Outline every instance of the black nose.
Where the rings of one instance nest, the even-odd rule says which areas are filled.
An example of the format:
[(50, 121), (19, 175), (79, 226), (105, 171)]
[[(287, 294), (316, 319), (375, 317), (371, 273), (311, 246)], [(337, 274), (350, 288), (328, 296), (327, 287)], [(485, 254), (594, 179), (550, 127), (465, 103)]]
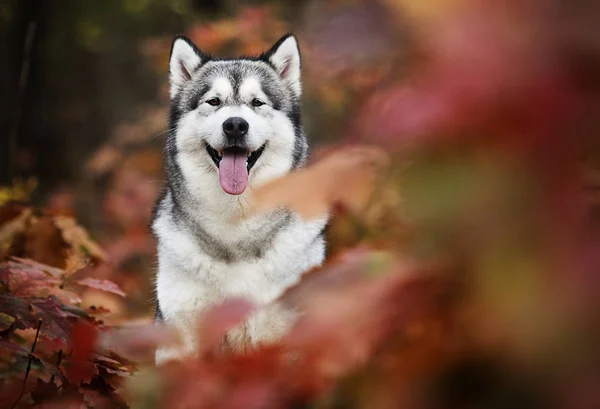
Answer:
[(240, 117), (232, 117), (223, 122), (223, 130), (225, 134), (228, 139), (233, 139), (234, 141), (240, 139), (246, 135), (249, 129), (249, 125), (247, 121)]

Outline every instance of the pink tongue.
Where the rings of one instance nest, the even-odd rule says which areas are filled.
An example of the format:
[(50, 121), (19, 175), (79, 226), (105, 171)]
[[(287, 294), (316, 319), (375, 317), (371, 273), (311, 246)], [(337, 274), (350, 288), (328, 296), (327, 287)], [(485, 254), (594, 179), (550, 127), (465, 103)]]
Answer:
[(243, 193), (246, 188), (248, 183), (247, 154), (244, 152), (228, 152), (227, 150), (223, 152), (223, 156), (219, 164), (219, 170), (220, 182), (223, 190), (229, 194), (236, 195)]

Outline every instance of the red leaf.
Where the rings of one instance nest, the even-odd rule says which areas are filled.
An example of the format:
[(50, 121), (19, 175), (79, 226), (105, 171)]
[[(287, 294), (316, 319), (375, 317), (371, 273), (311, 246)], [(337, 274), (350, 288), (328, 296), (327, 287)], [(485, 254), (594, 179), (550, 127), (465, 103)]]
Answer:
[(67, 307), (57, 301), (56, 297), (51, 297), (44, 299), (37, 299), (27, 300), (8, 294), (2, 294), (0, 297), (0, 311), (3, 311), (16, 319), (13, 325), (18, 329), (26, 329), (37, 328), (39, 321), (42, 320), (40, 332), (40, 336), (53, 340), (56, 340), (66, 346), (72, 323), (68, 320), (78, 316), (66, 310)]
[(92, 325), (83, 321), (79, 321), (73, 327), (71, 341), (72, 353), (70, 363), (67, 369), (67, 377), (70, 381), (78, 384), (83, 382), (88, 384), (94, 375), (98, 373), (96, 368), (91, 361), (92, 354), (96, 346), (97, 334), (96, 328)]
[(77, 284), (104, 291), (119, 295), (125, 298), (126, 294), (113, 282), (108, 280), (102, 280), (91, 278), (86, 278), (81, 280), (76, 281)]
[(244, 318), (250, 314), (254, 309), (253, 304), (246, 300), (242, 299), (231, 299), (211, 309), (203, 315), (200, 328), (201, 332), (201, 346), (204, 351), (210, 351), (219, 344), (226, 332), (242, 322)]
[(29, 305), (35, 317), (43, 321), (40, 333), (51, 340), (58, 340), (66, 344), (67, 343), (72, 325), (68, 319), (78, 317), (70, 311), (66, 311), (66, 307), (57, 301), (54, 297), (43, 299), (36, 299), (29, 301)]
[(56, 278), (60, 278), (64, 275), (65, 271), (61, 269), (54, 267), (29, 259), (22, 258), (16, 257), (11, 257), (19, 263), (23, 265), (41, 270), (51, 275)]
[(137, 362), (154, 359), (154, 354), (158, 345), (176, 344), (177, 337), (172, 328), (162, 325), (148, 324), (141, 326), (134, 326), (111, 330), (102, 333), (100, 343), (103, 348), (129, 360)]
[(0, 310), (16, 319), (14, 326), (18, 329), (22, 329), (37, 328), (38, 323), (38, 319), (34, 316), (29, 304), (26, 300), (9, 294), (2, 294), (0, 297)]
[[(55, 273), (62, 270), (47, 267), (38, 263), (28, 261), (27, 263), (18, 262), (11, 262), (5, 263), (0, 266), (0, 278), (4, 283), (8, 285), (10, 291), (13, 295), (27, 298), (32, 297), (46, 297), (49, 295), (54, 295), (62, 301), (71, 304), (78, 304), (82, 299), (76, 294), (70, 291), (60, 288), (61, 284), (61, 280), (56, 277)], [(48, 273), (48, 269), (53, 270), (57, 270), (53, 273)]]

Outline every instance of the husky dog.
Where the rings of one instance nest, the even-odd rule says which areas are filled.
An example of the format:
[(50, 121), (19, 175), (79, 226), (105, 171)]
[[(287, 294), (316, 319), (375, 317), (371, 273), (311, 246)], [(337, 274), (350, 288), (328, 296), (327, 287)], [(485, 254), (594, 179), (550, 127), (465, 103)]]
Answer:
[(327, 219), (304, 220), (292, 211), (281, 209), (260, 215), (247, 216), (253, 189), (304, 165), (308, 147), (301, 121), (301, 65), (299, 49), (295, 37), (288, 33), (268, 51), (259, 56), (230, 59), (215, 58), (201, 51), (187, 38), (179, 35), (173, 42), (170, 60), (170, 130), (166, 145), (167, 189), (156, 207), (152, 228), (158, 242), (157, 319), (179, 329), (185, 341), (183, 349), (158, 349), (157, 362), (193, 353), (197, 345), (197, 321), (201, 312), (228, 298), (246, 298), (259, 307), (244, 323), (227, 334), (226, 344), (238, 350), (273, 340), (284, 333), (294, 320), (295, 312), (277, 307), (273, 302), (305, 272), (322, 263), (325, 255), (324, 229)]

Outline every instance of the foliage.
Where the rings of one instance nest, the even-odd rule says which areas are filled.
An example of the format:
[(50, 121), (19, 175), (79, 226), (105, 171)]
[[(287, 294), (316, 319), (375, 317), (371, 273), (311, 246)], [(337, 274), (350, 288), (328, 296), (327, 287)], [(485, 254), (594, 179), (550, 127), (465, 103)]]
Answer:
[[(599, 238), (600, 234), (598, 189), (600, 108), (597, 5), (587, 1), (427, 1), (388, 0), (376, 2), (311, 2), (305, 9), (304, 32), (300, 34), (305, 65), (306, 116), (309, 133), (328, 133), (318, 139), (339, 142), (316, 150), (310, 166), (256, 191), (253, 212), (284, 204), (311, 218), (328, 209), (334, 217), (327, 233), (330, 254), (324, 267), (309, 272), (277, 302), (303, 311), (300, 319), (281, 341), (239, 354), (219, 348), (224, 334), (259, 307), (244, 300), (228, 300), (202, 315), (199, 356), (155, 368), (151, 360), (157, 344), (180, 342), (168, 329), (152, 325), (142, 293), (149, 293), (146, 277), (151, 268), (139, 259), (152, 260), (153, 244), (147, 237), (148, 211), (158, 192), (160, 156), (154, 145), (166, 116), (163, 108), (150, 107), (142, 121), (119, 126), (110, 141), (93, 156), (86, 171), (92, 180), (108, 180), (100, 219), (112, 228), (99, 232), (100, 247), (65, 213), (75, 213), (68, 193), (56, 191), (41, 213), (13, 203), (0, 211), (0, 268), (1, 395), (10, 406), (24, 390), (18, 405), (85, 405), (89, 407), (200, 408), (467, 408), (600, 408)], [(265, 46), (286, 26), (277, 3), (243, 9), (235, 16), (189, 27), (188, 33), (209, 52), (253, 52)], [(155, 37), (142, 45), (145, 55), (164, 71), (169, 39)]]
[[(134, 366), (110, 353), (94, 353), (97, 331), (107, 330), (99, 315), (108, 311), (96, 307), (84, 308), (82, 304), (83, 289), (88, 288), (125, 295), (113, 282), (82, 277), (87, 263), (101, 260), (105, 254), (73, 220), (61, 216), (37, 215), (29, 208), (15, 204), (7, 204), (0, 211), (3, 261), (0, 265), (0, 338), (2, 384), (0, 401), (2, 407), (24, 407), (43, 402), (52, 402), (67, 397), (84, 401), (95, 407), (125, 407), (125, 403), (116, 392), (118, 379), (130, 374), (135, 370)], [(15, 255), (32, 257), (38, 260), (20, 258)]]

